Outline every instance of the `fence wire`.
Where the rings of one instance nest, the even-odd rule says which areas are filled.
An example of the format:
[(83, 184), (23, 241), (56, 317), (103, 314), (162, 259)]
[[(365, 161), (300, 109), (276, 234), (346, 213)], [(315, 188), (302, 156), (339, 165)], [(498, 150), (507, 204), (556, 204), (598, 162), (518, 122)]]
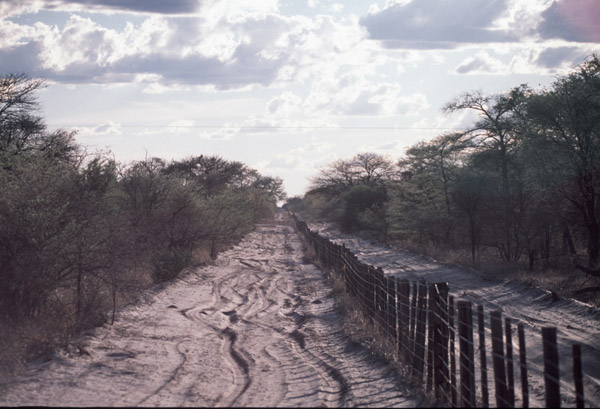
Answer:
[[(545, 361), (541, 364), (527, 361), (527, 349), (524, 327), (518, 320), (503, 316), (499, 310), (486, 314), (482, 306), (478, 305), (475, 311), (470, 301), (457, 300), (449, 294), (448, 283), (412, 282), (384, 274), (383, 270), (363, 263), (349, 250), (311, 231), (305, 222), (290, 214), (299, 233), (303, 236), (327, 271), (344, 283), (347, 295), (354, 300), (359, 311), (394, 348), (393, 357), (405, 368), (407, 373), (427, 391), (431, 391), (440, 405), (456, 407), (529, 407), (533, 391), (539, 398), (541, 391), (532, 389), (531, 379), (544, 379), (546, 406), (595, 407), (599, 402), (590, 402), (585, 396), (583, 389), (584, 381), (593, 381), (590, 376), (582, 373), (580, 345), (573, 345), (573, 385), (561, 381), (559, 360), (556, 342), (556, 328), (542, 328), (542, 343)], [(567, 397), (561, 394), (562, 389), (568, 391)]]

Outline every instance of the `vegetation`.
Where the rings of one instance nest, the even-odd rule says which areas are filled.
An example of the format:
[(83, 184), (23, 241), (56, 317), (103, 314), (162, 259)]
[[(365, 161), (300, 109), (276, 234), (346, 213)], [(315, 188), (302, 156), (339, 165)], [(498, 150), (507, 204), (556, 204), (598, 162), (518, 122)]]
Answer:
[(360, 230), (373, 234), (383, 241), (399, 241), (406, 246), (425, 251), (468, 254), (471, 263), (477, 266), (498, 262), (515, 269), (544, 270), (560, 268), (572, 271), (574, 265), (593, 277), (599, 277), (600, 237), (600, 60), (596, 54), (569, 74), (559, 77), (546, 89), (533, 90), (524, 84), (501, 94), (485, 95), (477, 91), (462, 94), (444, 106), (446, 114), (469, 109), (477, 114), (477, 121), (465, 132), (444, 134), (411, 147), (401, 159), (395, 162), (388, 157), (370, 153), (361, 154), (347, 160), (339, 160), (320, 170), (306, 196), (288, 201), (288, 208), (336, 221), (344, 231)]
[(107, 152), (88, 153), (74, 141), (74, 133), (63, 130), (49, 132), (37, 110), (36, 91), (45, 86), (43, 82), (24, 75), (8, 75), (0, 79), (0, 328), (1, 368), (18, 366), (18, 358), (31, 358), (48, 348), (64, 343), (84, 330), (113, 319), (116, 308), (134, 297), (150, 284), (175, 278), (188, 266), (217, 257), (217, 252), (250, 231), (258, 220), (273, 214), (277, 201), (284, 198), (281, 179), (263, 176), (240, 162), (229, 161), (216, 156), (194, 156), (184, 160), (167, 162), (156, 157), (125, 164), (116, 163)]

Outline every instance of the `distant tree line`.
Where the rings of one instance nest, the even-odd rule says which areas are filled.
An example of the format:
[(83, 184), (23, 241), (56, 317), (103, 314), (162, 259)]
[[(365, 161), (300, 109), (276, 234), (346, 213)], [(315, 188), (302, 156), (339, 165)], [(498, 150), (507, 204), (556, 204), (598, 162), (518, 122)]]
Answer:
[(443, 109), (446, 113), (468, 110), (477, 114), (476, 122), (464, 132), (448, 133), (410, 147), (403, 158), (395, 162), (388, 157), (372, 153), (359, 154), (349, 159), (336, 161), (321, 169), (303, 198), (297, 197), (288, 200), (287, 207), (336, 220), (345, 231), (363, 230), (377, 234), (381, 240), (402, 240), (467, 251), (475, 262), (484, 251), (508, 262), (526, 262), (529, 267), (550, 265), (560, 258), (573, 261), (577, 255), (584, 257), (589, 273), (597, 269), (600, 252), (600, 60), (594, 54), (570, 73), (559, 77), (547, 88), (534, 90), (523, 84), (504, 93), (486, 95), (476, 91), (463, 94), (446, 104)]
[(48, 131), (40, 114), (35, 92), (45, 85), (43, 81), (20, 74), (0, 77), (0, 334), (14, 323), (30, 322), (53, 327), (48, 331), (63, 336), (71, 336), (86, 328), (113, 319), (116, 306), (135, 295), (147, 285), (177, 277), (184, 268), (208, 257), (216, 258), (217, 252), (249, 232), (259, 219), (272, 215), (277, 201), (284, 198), (281, 179), (264, 176), (242, 163), (204, 155), (168, 162), (156, 157), (125, 164), (117, 163), (108, 152), (89, 153), (74, 141), (75, 133), (67, 130)]

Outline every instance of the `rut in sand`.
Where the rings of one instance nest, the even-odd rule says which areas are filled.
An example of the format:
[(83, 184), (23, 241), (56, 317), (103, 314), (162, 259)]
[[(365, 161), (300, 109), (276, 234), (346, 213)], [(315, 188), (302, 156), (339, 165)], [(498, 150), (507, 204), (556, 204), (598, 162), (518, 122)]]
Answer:
[(105, 406), (376, 406), (413, 407), (416, 402), (403, 393), (402, 380), (391, 366), (373, 357), (368, 350), (345, 336), (341, 316), (335, 307), (331, 289), (320, 269), (303, 261), (303, 244), (285, 217), (280, 214), (276, 222), (260, 225), (238, 245), (220, 255), (215, 265), (196, 269), (160, 289), (151, 292), (140, 302), (121, 311), (114, 325), (96, 329), (78, 342), (86, 354), (56, 353), (51, 361), (30, 367), (18, 378), (4, 382), (0, 391), (0, 405)]

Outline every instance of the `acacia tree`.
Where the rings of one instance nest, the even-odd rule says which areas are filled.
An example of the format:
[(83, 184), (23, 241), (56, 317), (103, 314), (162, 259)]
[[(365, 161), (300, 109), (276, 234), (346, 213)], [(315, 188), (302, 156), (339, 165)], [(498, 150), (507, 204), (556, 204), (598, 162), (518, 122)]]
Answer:
[(593, 55), (575, 71), (556, 80), (550, 88), (537, 93), (529, 99), (527, 114), (535, 130), (540, 152), (563, 164), (554, 176), (560, 186), (560, 190), (576, 214), (587, 233), (587, 247), (588, 263), (590, 267), (596, 267), (600, 254), (600, 77), (600, 61), (597, 55)]
[[(387, 237), (388, 224), (372, 223), (368, 221), (384, 218), (385, 213), (384, 204), (387, 199), (387, 186), (396, 174), (396, 168), (390, 158), (376, 153), (360, 153), (349, 159), (341, 159), (333, 162), (321, 169), (317, 175), (311, 181), (311, 190), (307, 193), (306, 198), (316, 202), (326, 202), (323, 214), (330, 214), (341, 223), (345, 230), (370, 227)], [(360, 215), (369, 209), (369, 214)]]
[(189, 183), (195, 184), (203, 193), (207, 197), (219, 193), (229, 187), (239, 187), (244, 184), (248, 178), (248, 174), (251, 170), (247, 166), (240, 162), (234, 161), (229, 161), (215, 155), (212, 156), (200, 155), (195, 156), (179, 161), (173, 161), (164, 169), (164, 173), (170, 177), (177, 178), (185, 185)]
[(463, 94), (445, 105), (443, 110), (448, 113), (467, 109), (476, 112), (479, 119), (463, 135), (463, 139), (469, 141), (479, 150), (488, 152), (487, 159), (498, 163), (499, 173), (500, 194), (496, 201), (500, 204), (498, 212), (502, 235), (497, 245), (503, 260), (518, 260), (521, 253), (521, 249), (515, 236), (519, 230), (518, 221), (514, 219), (513, 202), (513, 196), (514, 190), (511, 186), (510, 171), (510, 166), (513, 153), (518, 144), (521, 127), (522, 112), (526, 98), (530, 92), (526, 85), (522, 85), (507, 93), (488, 96), (478, 91)]
[[(418, 143), (407, 150), (405, 158), (398, 161), (398, 166), (406, 176), (404, 182), (399, 184), (405, 188), (410, 184), (413, 195), (420, 189), (424, 200), (419, 207), (429, 207), (429, 211), (422, 212), (423, 224), (439, 219), (439, 223), (444, 225), (444, 238), (446, 242), (452, 243), (452, 204), (451, 191), (460, 159), (461, 153), (468, 147), (469, 143), (462, 140), (462, 134), (452, 133), (439, 136), (430, 141)], [(396, 199), (401, 196), (395, 195)]]
[(382, 186), (394, 176), (396, 170), (391, 159), (383, 155), (368, 152), (358, 154), (349, 159), (343, 159), (337, 160), (329, 164), (320, 170), (318, 175), (311, 179), (311, 190), (320, 191), (333, 195), (338, 195), (348, 189), (358, 185), (377, 186)]

